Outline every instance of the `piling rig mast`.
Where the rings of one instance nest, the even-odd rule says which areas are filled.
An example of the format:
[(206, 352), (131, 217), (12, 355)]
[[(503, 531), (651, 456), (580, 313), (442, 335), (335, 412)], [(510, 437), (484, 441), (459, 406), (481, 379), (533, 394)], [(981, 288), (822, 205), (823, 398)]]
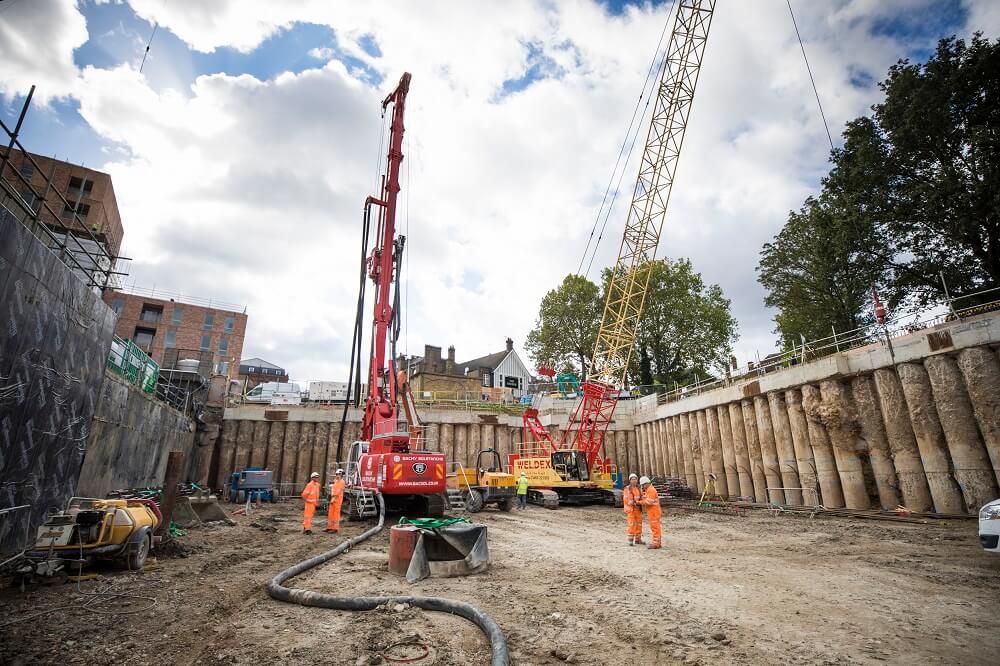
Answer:
[(439, 516), (443, 514), (446, 480), (446, 457), (441, 453), (424, 450), (420, 426), (411, 402), (405, 402), (408, 428), (399, 430), (399, 398), (410, 398), (405, 380), (397, 376), (395, 362), (400, 316), (400, 273), (406, 237), (396, 234), (396, 216), (400, 169), (403, 158), (404, 109), (412, 75), (404, 72), (396, 89), (385, 98), (382, 104), (383, 115), (392, 106), (386, 171), (383, 177), (380, 197), (369, 196), (365, 203), (364, 238), (368, 237), (374, 208), (377, 212), (375, 223), (374, 248), (366, 260), (365, 269), (375, 288), (372, 342), (360, 440), (352, 444), (349, 455), (347, 487), (345, 494), (348, 516), (353, 518), (373, 516), (378, 513), (374, 492), (380, 492), (388, 511), (406, 511), (416, 515)]
[[(612, 269), (589, 377), (582, 385), (583, 398), (576, 406), (558, 447), (540, 420), (536, 408), (526, 409), (523, 418), (526, 432), (531, 432), (542, 449), (551, 451), (551, 469), (543, 474), (536, 473), (538, 489), (531, 499), (551, 507), (553, 491), (562, 502), (587, 501), (603, 497), (604, 501), (621, 501), (614, 492), (610, 461), (599, 458), (606, 432), (611, 423), (627, 373), (648, 288), (650, 273), (664, 222), (715, 6), (715, 0), (680, 0), (661, 69), (654, 109), (616, 265)], [(513, 463), (514, 469), (537, 467), (540, 463), (531, 456), (525, 456)], [(568, 459), (567, 454), (577, 452), (580, 458)], [(560, 483), (545, 481), (559, 477)]]

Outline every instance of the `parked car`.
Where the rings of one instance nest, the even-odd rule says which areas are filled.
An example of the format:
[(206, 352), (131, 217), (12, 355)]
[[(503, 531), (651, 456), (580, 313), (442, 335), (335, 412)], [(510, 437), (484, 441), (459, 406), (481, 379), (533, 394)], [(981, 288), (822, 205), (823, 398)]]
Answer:
[(991, 552), (1000, 553), (1000, 499), (997, 499), (981, 507), (979, 514), (979, 536), (980, 542), (984, 549)]
[(293, 398), (299, 401), (301, 394), (301, 390), (298, 384), (292, 383), (270, 382), (265, 382), (253, 388), (244, 395), (243, 401), (247, 403), (268, 404), (274, 402), (275, 398), (287, 400)]

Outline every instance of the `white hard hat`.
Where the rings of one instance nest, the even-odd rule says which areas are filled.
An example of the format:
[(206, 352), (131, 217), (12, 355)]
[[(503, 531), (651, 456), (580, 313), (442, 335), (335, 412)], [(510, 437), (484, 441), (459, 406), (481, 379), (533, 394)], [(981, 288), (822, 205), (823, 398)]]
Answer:
[(313, 472), (312, 474), (311, 472), (310, 478), (317, 478), (320, 476), (318, 472)]
[(342, 475), (344, 474), (344, 470), (342, 468), (338, 468), (336, 471), (337, 476), (338, 475)]
[(650, 484), (651, 482), (648, 476), (642, 476), (639, 481), (640, 485)]
[(638, 479), (638, 475), (634, 473), (631, 473), (629, 476), (629, 480), (634, 479)]

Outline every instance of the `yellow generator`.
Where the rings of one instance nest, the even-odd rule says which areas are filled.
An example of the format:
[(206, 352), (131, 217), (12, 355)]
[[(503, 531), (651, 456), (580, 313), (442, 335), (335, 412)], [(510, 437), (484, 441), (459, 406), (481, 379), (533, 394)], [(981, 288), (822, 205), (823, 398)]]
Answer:
[(476, 469), (460, 468), (456, 474), (448, 478), (448, 493), (450, 505), (456, 508), (463, 505), (466, 510), (476, 514), (489, 504), (494, 504), (502, 511), (510, 511), (514, 505), (516, 494), (515, 478), (510, 474), (503, 471), (500, 455), (493, 449), (485, 449), (478, 454)]
[(38, 530), (34, 546), (30, 553), (31, 559), (48, 563), (43, 569), (48, 573), (54, 572), (59, 563), (78, 571), (87, 562), (94, 559), (106, 559), (119, 560), (131, 570), (141, 570), (158, 538), (153, 535), (161, 520), (159, 509), (151, 499), (104, 499), (72, 498), (66, 510), (52, 515)]

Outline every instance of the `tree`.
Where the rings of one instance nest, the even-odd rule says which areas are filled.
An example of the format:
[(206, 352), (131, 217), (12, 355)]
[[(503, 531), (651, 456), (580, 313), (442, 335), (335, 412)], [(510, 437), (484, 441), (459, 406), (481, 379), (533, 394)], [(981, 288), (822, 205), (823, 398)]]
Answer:
[(697, 378), (706, 378), (711, 368), (722, 369), (727, 366), (737, 334), (737, 323), (730, 313), (730, 302), (717, 284), (707, 285), (688, 259), (669, 260), (665, 258), (652, 263), (649, 285), (629, 373), (632, 383), (642, 385), (678, 383), (687, 384)]
[(559, 287), (548, 292), (542, 299), (535, 328), (528, 334), (525, 345), (527, 351), (537, 365), (564, 368), (571, 365), (585, 380), (590, 356), (593, 352), (601, 316), (603, 302), (600, 298), (598, 286), (581, 276), (571, 274), (566, 276)]
[(800, 212), (791, 213), (782, 231), (762, 249), (758, 279), (768, 292), (765, 303), (780, 310), (775, 319), (785, 345), (829, 335), (831, 325), (842, 331), (870, 322), (870, 287), (878, 286), (891, 307), (904, 302), (923, 304), (944, 299), (943, 274), (953, 295), (1000, 286), (1000, 109), (1000, 41), (992, 43), (977, 33), (969, 45), (954, 37), (940, 41), (934, 54), (922, 65), (900, 60), (880, 85), (885, 97), (869, 117), (860, 117), (846, 124), (844, 147), (831, 152), (832, 167), (817, 196), (808, 198)]
[(872, 286), (882, 286), (887, 278), (884, 264), (865, 252), (865, 244), (878, 242), (872, 229), (865, 230), (858, 219), (846, 214), (831, 197), (808, 198), (800, 211), (790, 213), (786, 224), (772, 242), (764, 245), (757, 270), (760, 282), (768, 292), (764, 304), (779, 309), (775, 319), (783, 348), (798, 346), (801, 339), (816, 340), (830, 336), (834, 330), (841, 332), (853, 330), (871, 321), (870, 295)]
[[(894, 257), (883, 257), (887, 265), (896, 269), (897, 287), (911, 292), (920, 303), (945, 295), (937, 273), (942, 271), (951, 289), (962, 294), (1000, 285), (1000, 40), (991, 43), (977, 32), (969, 44), (953, 37), (939, 41), (935, 54), (923, 66), (902, 60), (892, 67), (881, 86), (886, 100), (873, 108), (875, 131), (885, 147), (884, 161), (873, 161), (871, 177), (850, 190), (860, 205), (870, 205), (877, 215), (876, 222), (895, 240)], [(880, 195), (879, 183), (892, 183), (887, 204), (873, 203), (871, 195)]]

